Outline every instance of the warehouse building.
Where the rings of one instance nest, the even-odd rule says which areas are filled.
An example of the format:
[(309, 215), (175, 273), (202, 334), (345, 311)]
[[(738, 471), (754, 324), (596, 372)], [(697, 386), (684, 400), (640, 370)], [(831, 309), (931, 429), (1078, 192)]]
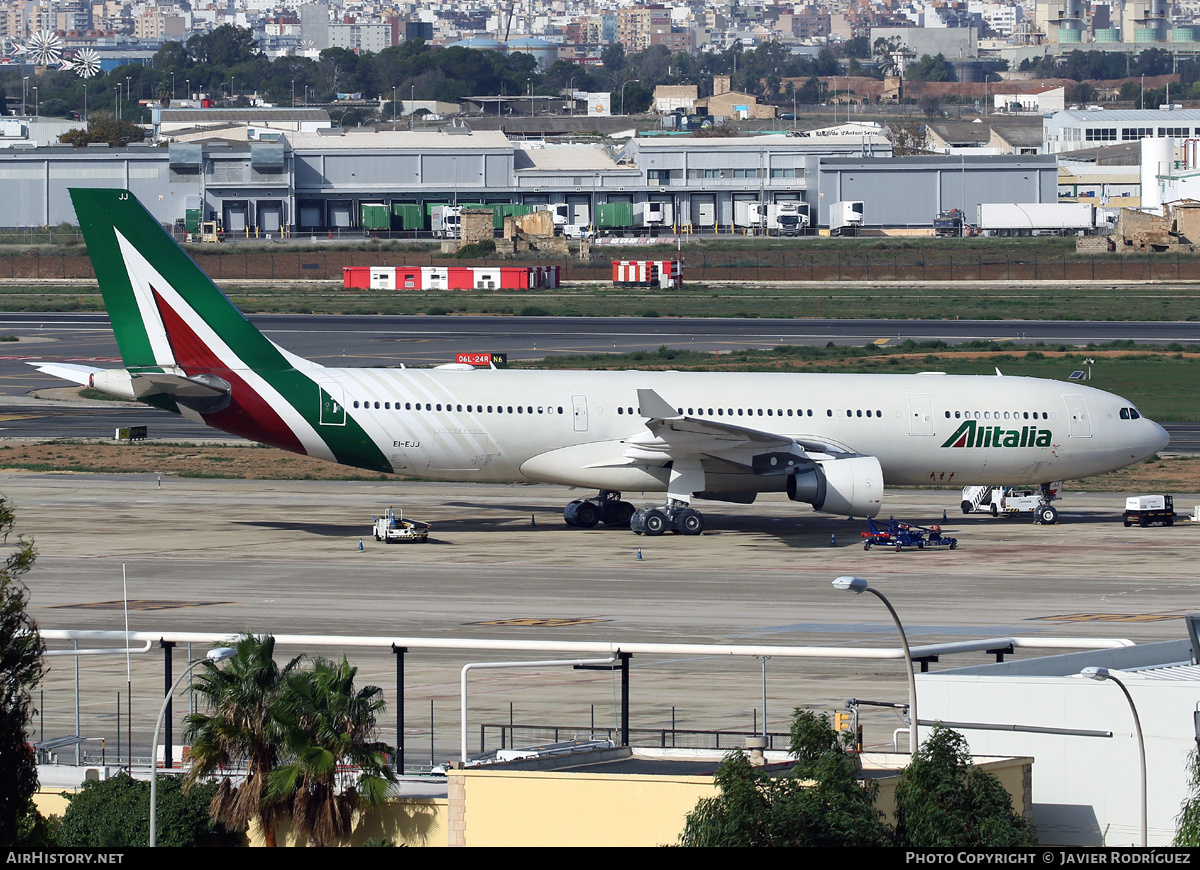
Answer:
[[(171, 143), (167, 148), (136, 144), (123, 148), (61, 146), (11, 149), (0, 172), (0, 193), (10, 205), (2, 222), (19, 228), (76, 222), (67, 189), (76, 186), (109, 186), (130, 188), (163, 224), (204, 219), (221, 221), (228, 236), (362, 229), (364, 209), (395, 216), (386, 229), (403, 232), (428, 229), (428, 216), (438, 204), (567, 204), (567, 223), (590, 225), (600, 204), (662, 202), (673, 205), (674, 224), (700, 232), (730, 230), (740, 202), (804, 202), (816, 226), (827, 222), (829, 203), (850, 199), (864, 201), (868, 227), (929, 226), (936, 211), (965, 205), (970, 215), (979, 201), (1054, 202), (1057, 198), (1057, 177), (1053, 157), (949, 157), (891, 158), (889, 142), (877, 133), (796, 136), (779, 134), (721, 139), (637, 138), (620, 151), (606, 144), (564, 145), (511, 140), (502, 132), (453, 127), (440, 131), (349, 132), (335, 128), (307, 132), (263, 131), (253, 140), (206, 139)], [(416, 213), (425, 215), (421, 227), (409, 221)]]

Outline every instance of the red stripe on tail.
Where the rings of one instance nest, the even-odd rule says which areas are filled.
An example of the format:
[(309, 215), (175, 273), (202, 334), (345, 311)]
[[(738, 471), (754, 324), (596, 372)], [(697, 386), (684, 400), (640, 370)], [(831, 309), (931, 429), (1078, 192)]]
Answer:
[(170, 306), (157, 291), (151, 288), (176, 361), (189, 377), (198, 374), (212, 374), (229, 382), (231, 386), (231, 401), (229, 407), (219, 412), (202, 414), (206, 423), (221, 430), (296, 453), (307, 454), (304, 446), (281, 417), (237, 372), (230, 370)]

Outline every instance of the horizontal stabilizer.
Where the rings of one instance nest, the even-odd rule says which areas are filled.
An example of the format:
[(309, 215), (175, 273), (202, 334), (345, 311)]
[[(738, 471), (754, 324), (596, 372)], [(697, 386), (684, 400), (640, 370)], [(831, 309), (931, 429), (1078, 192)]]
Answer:
[(43, 373), (86, 386), (90, 385), (91, 374), (104, 370), (98, 367), (56, 362), (49, 363), (35, 362), (27, 362), (32, 366)]

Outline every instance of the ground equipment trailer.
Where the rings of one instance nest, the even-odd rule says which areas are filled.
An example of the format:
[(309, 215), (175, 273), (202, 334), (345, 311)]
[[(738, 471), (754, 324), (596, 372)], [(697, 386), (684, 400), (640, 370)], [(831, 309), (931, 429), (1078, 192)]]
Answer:
[(864, 540), (864, 550), (868, 551), (874, 546), (891, 547), (897, 552), (909, 548), (923, 549), (927, 548), (946, 547), (953, 550), (957, 548), (957, 539), (943, 535), (940, 526), (924, 527), (890, 518), (887, 526), (878, 526), (868, 517), (868, 530), (861, 533)]
[(1035, 523), (1054, 524), (1058, 518), (1058, 511), (1049, 503), (1056, 498), (1062, 482), (1058, 481), (1037, 489), (1003, 486), (968, 486), (963, 488), (961, 508), (964, 515), (975, 512), (989, 513), (993, 516), (1023, 512), (1034, 512)]
[(1135, 523), (1143, 527), (1159, 522), (1165, 526), (1172, 526), (1176, 516), (1173, 509), (1173, 495), (1146, 495), (1127, 497), (1123, 518), (1124, 526), (1129, 527)]
[(397, 515), (392, 508), (388, 507), (382, 516), (374, 518), (374, 535), (376, 540), (386, 543), (427, 543), (431, 524), (410, 520), (405, 520), (402, 511)]
[(618, 492), (601, 491), (597, 497), (586, 499), (578, 499), (571, 502), (564, 508), (564, 519), (567, 525), (585, 528), (592, 528), (602, 522), (606, 525), (618, 527), (628, 527), (636, 509), (631, 503), (621, 500)]

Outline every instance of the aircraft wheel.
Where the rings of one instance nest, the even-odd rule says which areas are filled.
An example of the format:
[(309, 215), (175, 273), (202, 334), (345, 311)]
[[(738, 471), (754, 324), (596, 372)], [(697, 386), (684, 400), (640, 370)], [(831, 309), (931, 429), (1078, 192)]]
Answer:
[(645, 515), (643, 520), (644, 534), (647, 536), (661, 536), (667, 528), (667, 520), (665, 515), (657, 509), (648, 511)]
[(608, 519), (603, 521), (608, 525), (616, 527), (628, 527), (633, 516), (636, 510), (632, 504), (621, 500), (612, 510)]
[(702, 514), (698, 511), (691, 509), (684, 511), (679, 521), (679, 525), (680, 531), (685, 535), (694, 536), (702, 534), (704, 524)]
[(1038, 509), (1038, 518), (1041, 523), (1045, 525), (1055, 524), (1057, 522), (1058, 514), (1056, 509), (1051, 506), (1047, 505)]
[(600, 517), (599, 509), (594, 505), (589, 502), (582, 502), (578, 507), (575, 513), (575, 525), (587, 529), (593, 528), (598, 524)]
[(973, 509), (973, 504), (968, 500), (963, 500), (961, 503), (961, 509), (963, 514), (968, 514), (972, 513)]

